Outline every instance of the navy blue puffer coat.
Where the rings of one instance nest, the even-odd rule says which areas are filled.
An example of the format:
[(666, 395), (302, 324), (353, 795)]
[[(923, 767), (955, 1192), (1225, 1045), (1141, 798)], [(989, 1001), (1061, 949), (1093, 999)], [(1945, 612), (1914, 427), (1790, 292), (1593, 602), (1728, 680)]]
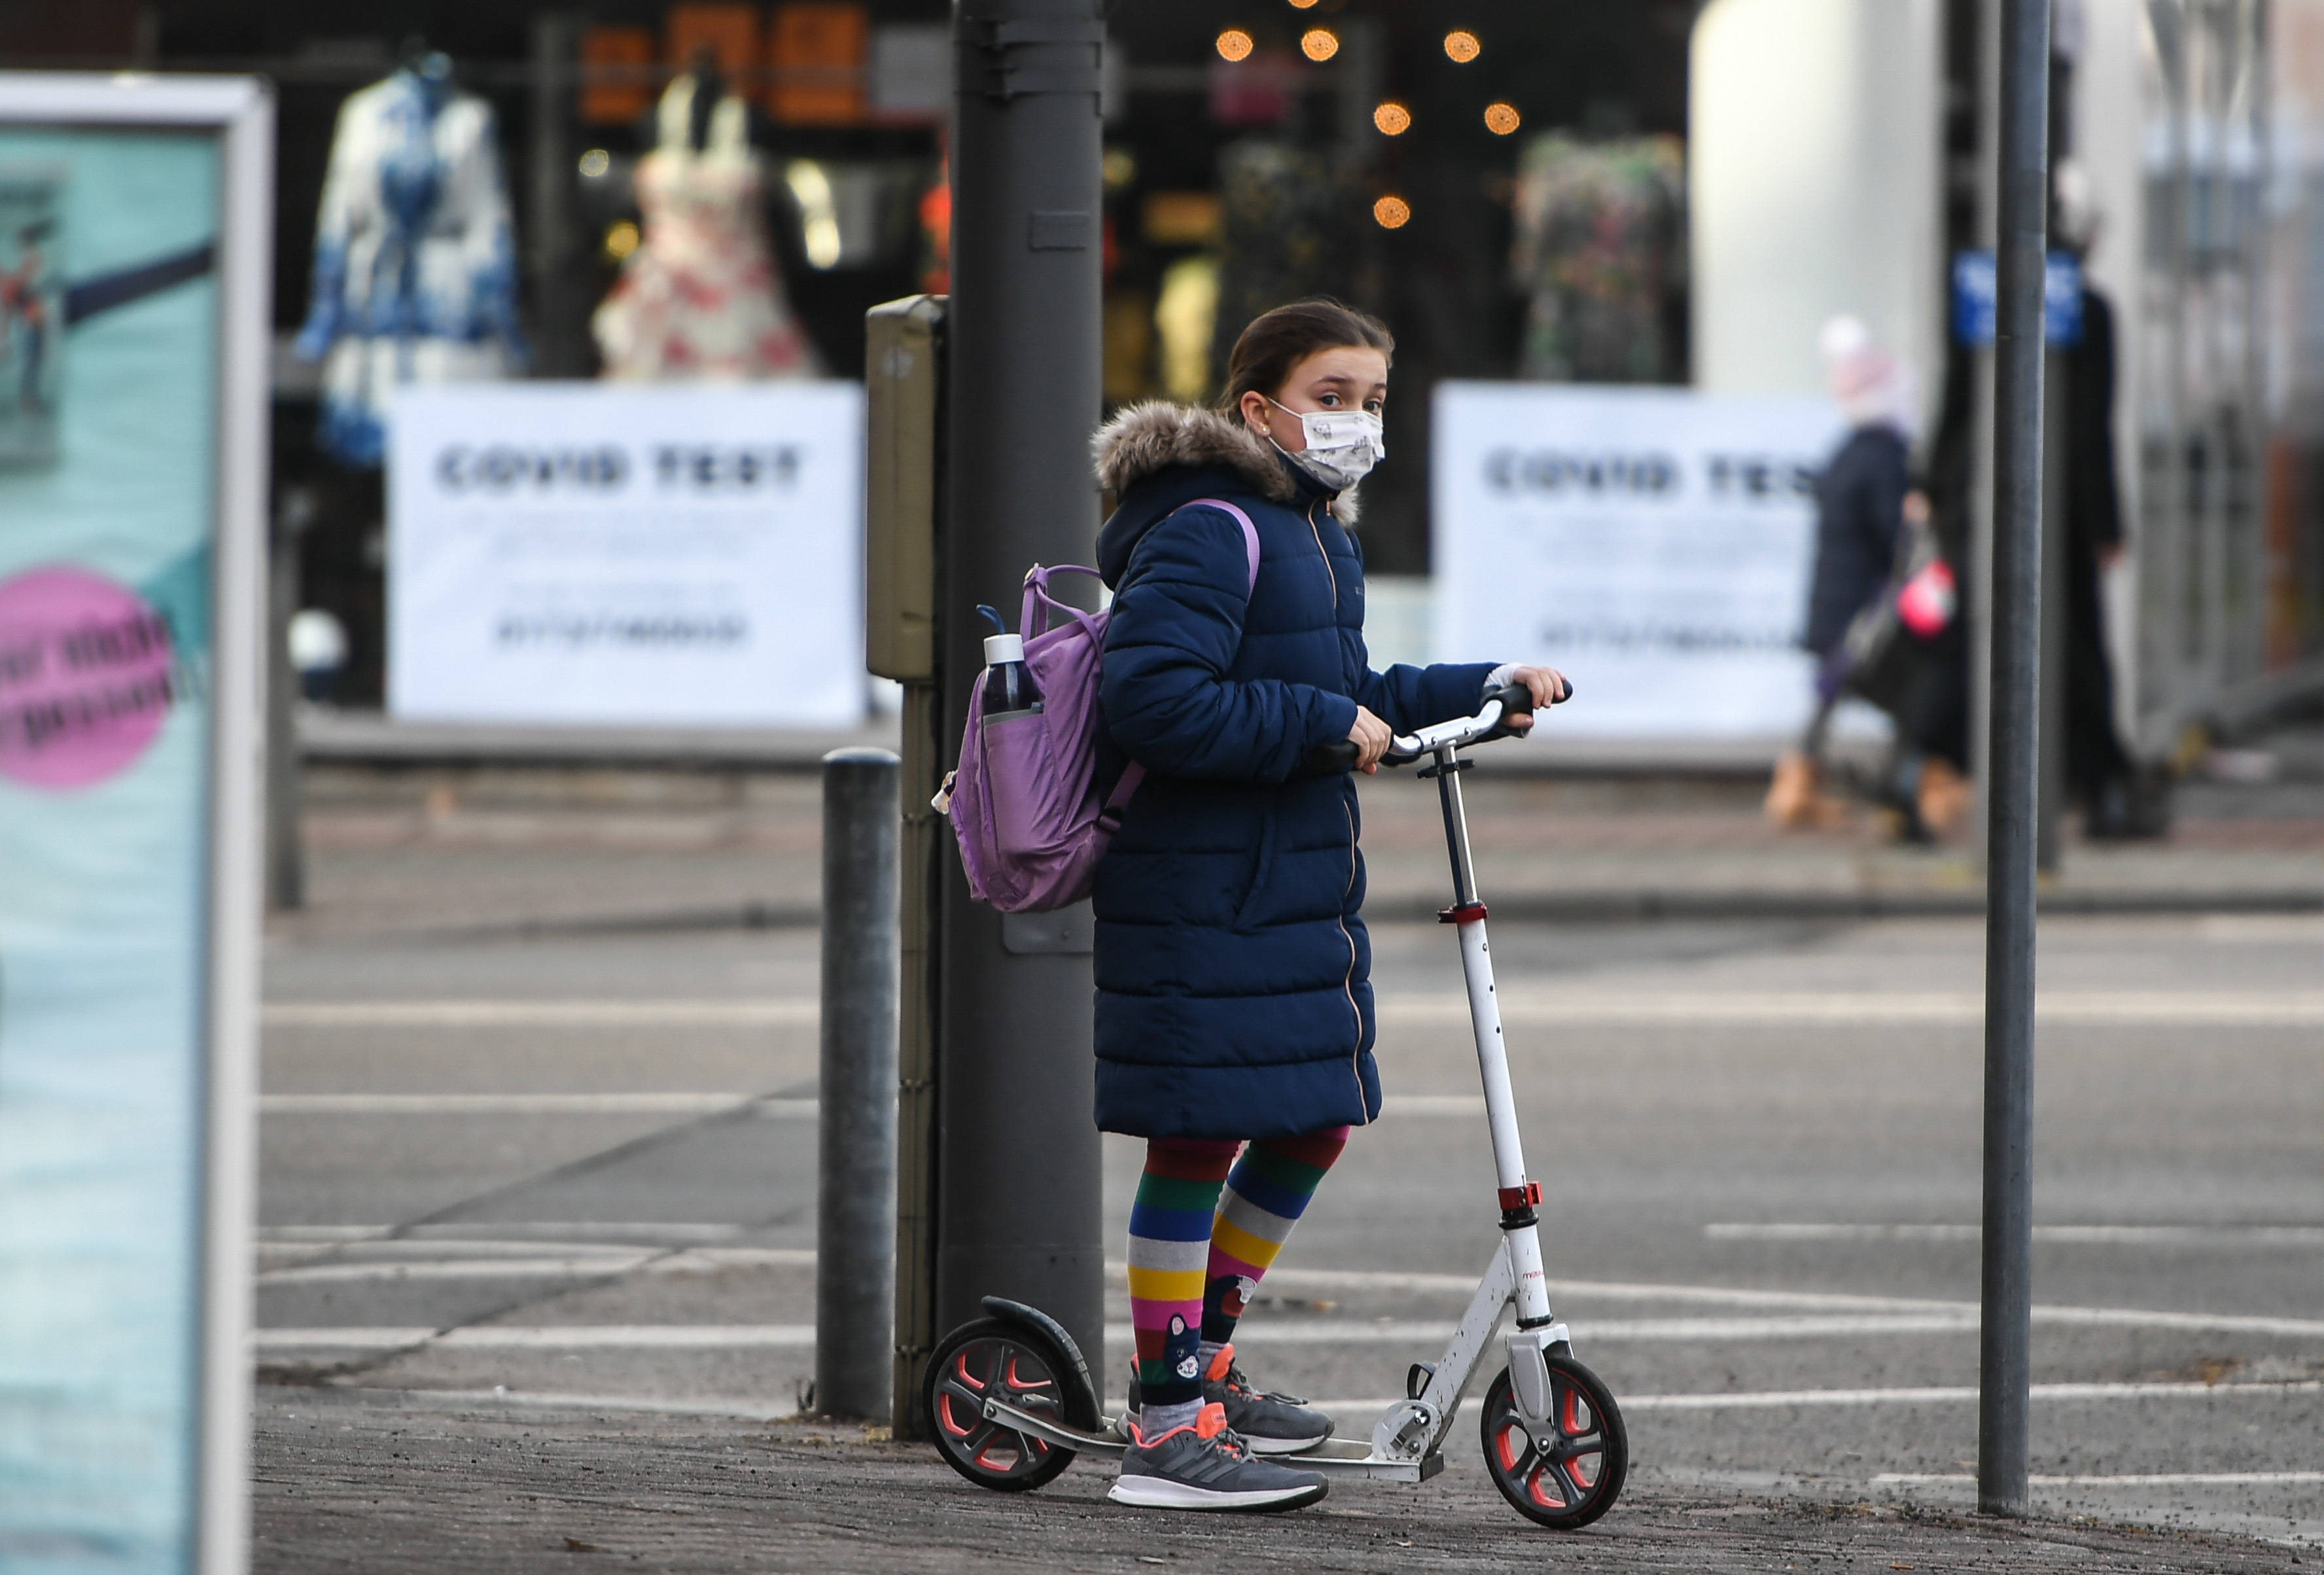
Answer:
[[(1333, 511), (1349, 510), (1238, 424), (1214, 413), (1155, 403), (1124, 411), (1097, 436), (1098, 477), (1120, 500), (1099, 538), (1099, 566), (1115, 594), (1102, 667), (1102, 711), (1116, 770), (1125, 757), (1148, 768), (1094, 881), (1096, 1119), (1103, 1129), (1150, 1137), (1263, 1138), (1369, 1122), (1380, 1111), (1368, 936), (1359, 914), (1366, 889), (1353, 774), (1303, 772), (1305, 751), (1347, 738), (1360, 702), (1403, 732), (1474, 710), (1489, 665), (1367, 668), (1360, 550)], [(1257, 525), (1261, 563), (1251, 589), (1241, 528), (1222, 510), (1186, 504), (1208, 496), (1236, 502)]]

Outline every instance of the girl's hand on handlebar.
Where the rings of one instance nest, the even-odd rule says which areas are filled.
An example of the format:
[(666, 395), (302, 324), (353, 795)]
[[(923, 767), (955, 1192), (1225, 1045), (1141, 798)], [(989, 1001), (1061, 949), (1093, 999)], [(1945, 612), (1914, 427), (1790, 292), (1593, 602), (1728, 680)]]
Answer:
[[(1526, 686), (1536, 709), (1545, 709), (1567, 698), (1570, 693), (1570, 686), (1561, 673), (1546, 667), (1520, 667), (1509, 674), (1508, 681)], [(1517, 733), (1529, 731), (1535, 719), (1530, 714), (1508, 717), (1505, 725)]]
[(1357, 747), (1358, 756), (1355, 769), (1368, 774), (1376, 774), (1379, 761), (1393, 742), (1393, 732), (1388, 723), (1360, 704), (1347, 739)]

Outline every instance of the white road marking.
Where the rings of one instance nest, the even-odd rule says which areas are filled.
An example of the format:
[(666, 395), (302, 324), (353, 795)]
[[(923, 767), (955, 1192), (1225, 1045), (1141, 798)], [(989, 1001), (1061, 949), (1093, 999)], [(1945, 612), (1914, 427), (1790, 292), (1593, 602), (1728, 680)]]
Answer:
[[(1659, 1301), (1735, 1306), (1782, 1307), (1807, 1311), (1911, 1312), (1949, 1308), (1957, 1303), (1841, 1294), (1770, 1291), (1739, 1287), (1696, 1286), (1647, 1283), (1551, 1280), (1548, 1285), (1554, 1299), (1573, 1297)], [(1445, 1272), (1310, 1268), (1290, 1266), (1270, 1268), (1264, 1283), (1271, 1288), (1434, 1293), (1467, 1296), (1476, 1288), (1476, 1276)], [(1115, 1260), (1106, 1265), (1111, 1279), (1126, 1280), (1126, 1265)]]
[[(643, 1091), (593, 1093), (544, 1092), (448, 1093), (276, 1093), (261, 1095), (261, 1114), (274, 1116), (553, 1115), (711, 1114), (753, 1106), (757, 1114), (776, 1119), (815, 1117), (818, 1101), (809, 1099), (763, 1099), (742, 1093)], [(1386, 1099), (1382, 1118), (1398, 1117), (1481, 1119), (1485, 1108), (1481, 1094), (1393, 1094)]]
[[(1981, 992), (1811, 992), (1805, 991), (1675, 992), (1641, 988), (1637, 993), (1618, 993), (1601, 989), (1551, 993), (1532, 990), (1500, 994), (1502, 1019), (1512, 1026), (1643, 1026), (1704, 1024), (1864, 1027), (1910, 1024), (1972, 1025), (1983, 1022), (1985, 1005)], [(2043, 1021), (2069, 1026), (2291, 1027), (2324, 1025), (2324, 991), (2175, 992), (2172, 991), (2048, 991), (2037, 997), (2037, 1015)], [(1383, 1027), (1418, 1027), (1468, 1024), (1465, 995), (1414, 995), (1382, 999), (1378, 1009)]]
[[(2193, 1247), (2324, 1248), (2324, 1226), (2226, 1225), (2038, 1225), (2032, 1228), (2034, 1241), (2074, 1245), (2190, 1246)], [(1790, 1223), (1730, 1222), (1706, 1224), (1703, 1235), (1712, 1240), (1978, 1242), (1982, 1237), (1978, 1224), (1810, 1222)]]
[(482, 1325), (452, 1329), (432, 1342), (438, 1346), (462, 1349), (707, 1349), (769, 1348), (813, 1349), (816, 1330), (812, 1324), (768, 1324), (761, 1325), (660, 1325), (530, 1327)]
[(787, 1421), (801, 1414), (794, 1401), (748, 1398), (731, 1400), (640, 1395), (612, 1395), (530, 1392), (501, 1387), (490, 1390), (340, 1388), (334, 1393), (384, 1400), (406, 1410), (484, 1405), (730, 1418), (760, 1422)]
[[(1804, 1406), (1856, 1407), (1897, 1405), (1972, 1404), (1979, 1397), (1975, 1386), (1960, 1386), (1617, 1395), (1623, 1414), (1654, 1411), (1684, 1412), (1779, 1409)], [(2059, 1402), (2155, 1399), (2250, 1398), (2324, 1393), (2324, 1380), (2280, 1383), (2061, 1383), (2031, 1385), (2032, 1398)], [(1377, 1413), (1397, 1401), (1385, 1397), (1316, 1399), (1309, 1404), (1336, 1416)], [(1463, 1403), (1471, 1410), (1482, 1402), (1474, 1395)]]
[(426, 1345), (437, 1338), (439, 1331), (428, 1327), (346, 1326), (331, 1328), (263, 1328), (253, 1332), (253, 1345), (262, 1353), (298, 1350), (360, 1350), (392, 1349)]
[[(1644, 1319), (1617, 1320), (1568, 1319), (1576, 1343), (1681, 1342), (1845, 1338), (1976, 1331), (1978, 1323), (1974, 1310), (1968, 1313), (1946, 1312), (1884, 1315)], [(1240, 1329), (1238, 1344), (1259, 1349), (1280, 1345), (1410, 1343), (1428, 1349), (1440, 1348), (1453, 1331), (1451, 1322), (1321, 1319), (1246, 1322)], [(1130, 1339), (1126, 1324), (1119, 1334), (1109, 1325), (1109, 1338)]]
[(2299, 1339), (2324, 1339), (2324, 1320), (2125, 1309), (2036, 1305), (2032, 1310), (2032, 1321), (2036, 1324), (2161, 1329), (2241, 1333), (2258, 1336)]
[[(1770, 991), (1672, 992), (1642, 987), (1635, 993), (1605, 990), (1503, 992), (1499, 999), (1506, 1022), (1545, 1026), (1609, 1026), (1708, 1023), (1796, 1025), (1973, 1024), (1983, 1021), (1984, 999), (1979, 991)], [(270, 1002), (262, 1010), (268, 1027), (317, 1029), (814, 1026), (819, 1019), (818, 1001), (806, 997), (604, 999), (405, 999)], [(2057, 991), (2041, 994), (2036, 1009), (2043, 1020), (2074, 1026), (2292, 1027), (2324, 1025), (2324, 991)], [(1383, 1025), (1416, 1027), (1469, 1022), (1465, 995), (1389, 995), (1378, 1003)]]
[(634, 1273), (659, 1276), (697, 1275), (732, 1268), (769, 1267), (813, 1267), (816, 1258), (813, 1249), (697, 1248), (667, 1251), (657, 1249), (602, 1249), (585, 1256), (470, 1257), (429, 1261), (373, 1261), (297, 1265), (263, 1270), (258, 1276), (260, 1285), (378, 1281), (614, 1276)]
[(632, 1091), (596, 1093), (505, 1092), (488, 1093), (369, 1093), (264, 1094), (259, 1100), (263, 1116), (567, 1115), (698, 1115), (750, 1110), (752, 1114), (768, 1119), (812, 1119), (818, 1113), (818, 1101), (812, 1099), (777, 1099), (722, 1092)]
[(1381, 1115), (1383, 1120), (1404, 1117), (1482, 1119), (1485, 1113), (1485, 1102), (1481, 1094), (1412, 1094), (1390, 1093), (1384, 1096)]
[[(346, 1393), (381, 1396), (408, 1406), (487, 1405), (733, 1417), (759, 1421), (783, 1420), (798, 1414), (794, 1403), (772, 1399), (721, 1400), (652, 1395), (603, 1395), (497, 1388), (491, 1390), (352, 1390)], [(1856, 1406), (1974, 1402), (1978, 1393), (1972, 1387), (1762, 1392), (1626, 1396), (1619, 1399), (1623, 1411), (1761, 1409), (1811, 1405)], [(2154, 1384), (2034, 1386), (2034, 1398), (2073, 1400), (2203, 1397), (2231, 1398), (2319, 1391), (2324, 1384), (2234, 1384), (2215, 1386)], [(2128, 1476), (2034, 1477), (2034, 1483), (2052, 1486), (2258, 1485), (2324, 1481), (2324, 1471), (2176, 1473)], [(1378, 1414), (1397, 1400), (1378, 1397), (1326, 1399), (1310, 1402), (1315, 1408), (1338, 1417)], [(1877, 1485), (1911, 1485), (1974, 1481), (1968, 1474), (1880, 1473), (1870, 1479)], [(1463, 1402), (1463, 1412), (1475, 1411), (1482, 1401), (1474, 1395)]]
[(475, 1279), (612, 1277), (642, 1267), (641, 1258), (588, 1258), (461, 1261), (413, 1264), (297, 1265), (263, 1268), (255, 1279), (261, 1287), (310, 1284)]
[(359, 1225), (289, 1224), (262, 1227), (257, 1234), (263, 1243), (335, 1243), (377, 1240), (392, 1237), (408, 1242), (471, 1242), (493, 1245), (525, 1241), (573, 1242), (601, 1241), (610, 1248), (638, 1246), (622, 1238), (644, 1238), (648, 1243), (725, 1241), (744, 1234), (752, 1228), (742, 1224), (650, 1221), (515, 1221), (483, 1220), (427, 1223), (402, 1227), (392, 1224)]
[[(1965, 1316), (1974, 1328), (1978, 1304), (1975, 1302), (1638, 1283), (1553, 1280), (1549, 1286), (1554, 1300), (1592, 1297), (1791, 1309), (1803, 1312), (1948, 1315)], [(2034, 1322), (2070, 1326), (2121, 1326), (2231, 1332), (2284, 1338), (2324, 1338), (2324, 1319), (2038, 1304), (2032, 1310)], [(1278, 1288), (1397, 1290), (1464, 1294), (1474, 1290), (1474, 1279), (1453, 1274), (1279, 1268), (1269, 1270), (1267, 1284)], [(1118, 1277), (1127, 1274), (1121, 1266), (1109, 1262), (1108, 1271)]]
[(2200, 916), (2196, 926), (2199, 936), (2208, 943), (2239, 945), (2257, 944), (2310, 944), (2324, 945), (2324, 916), (2288, 914), (2268, 915), (2236, 915), (2213, 914)]
[(819, 1019), (818, 1001), (807, 996), (746, 999), (412, 999), (266, 1002), (262, 1021), (268, 1027), (325, 1029), (360, 1028), (714, 1027), (814, 1026)]
[[(1553, 1281), (1551, 1292), (1556, 1300), (1597, 1298), (1758, 1308), (1825, 1316), (1568, 1321), (1587, 1338), (1647, 1340), (1824, 1338), (1975, 1331), (1980, 1312), (1976, 1302), (1628, 1282)], [(2324, 1339), (2324, 1319), (2147, 1309), (2036, 1304), (2033, 1321), (2044, 1325), (2163, 1329), (2295, 1339)], [(1403, 1339), (1442, 1340), (1450, 1325), (1430, 1321), (1262, 1320), (1246, 1326), (1245, 1341), (1375, 1343)], [(1475, 1285), (1469, 1276), (1447, 1274), (1276, 1268), (1267, 1277), (1273, 1288), (1470, 1293)], [(515, 1241), (538, 1231), (558, 1242), (584, 1239), (592, 1232), (653, 1234), (705, 1233), (699, 1239), (723, 1239), (740, 1227), (710, 1226), (480, 1222), (415, 1229), (466, 1239), (471, 1253), (499, 1237)], [(812, 1248), (735, 1248), (701, 1255), (704, 1260), (790, 1266), (812, 1266)], [(286, 1239), (327, 1243), (360, 1239), (323, 1232), (383, 1231), (388, 1227), (276, 1227), (309, 1233)], [(344, 1277), (392, 1277), (412, 1273), (410, 1265), (362, 1264)], [(472, 1258), (433, 1270), (432, 1278), (484, 1274)], [(636, 1250), (641, 1262), (650, 1255), (636, 1247), (605, 1242), (598, 1251)], [(1109, 1262), (1110, 1277), (1126, 1278), (1126, 1265)], [(304, 1266), (275, 1273), (307, 1274)], [(1127, 1328), (1109, 1325), (1110, 1339)], [(595, 1265), (574, 1272), (607, 1272)]]
[[(262, 1330), (262, 1348), (402, 1345), (429, 1341), (443, 1345), (619, 1349), (643, 1346), (704, 1347), (813, 1344), (810, 1325), (579, 1325), (536, 1329), (473, 1324), (443, 1333), (367, 1328)], [(1973, 1332), (1978, 1326), (1974, 1307), (1968, 1312), (1878, 1316), (1592, 1320), (1572, 1321), (1576, 1343), (1674, 1343), (1862, 1338)], [(1407, 1344), (1425, 1350), (1449, 1339), (1451, 1324), (1431, 1321), (1320, 1319), (1250, 1323), (1241, 1331), (1241, 1343), (1255, 1349), (1286, 1345)], [(2277, 1333), (2288, 1327), (2324, 1335), (2324, 1322), (2159, 1313), (2125, 1310), (2034, 1309), (2039, 1322), (2100, 1322), (2134, 1327), (2178, 1327)], [(1133, 1339), (1130, 1325), (1108, 1323), (1105, 1338), (1112, 1344), (1129, 1344)], [(572, 1268), (576, 1276), (608, 1272), (595, 1263)], [(440, 1278), (474, 1271), (472, 1264), (448, 1266)], [(523, 1260), (510, 1260), (509, 1273), (532, 1273)], [(2045, 1312), (2083, 1314), (2071, 1318), (2044, 1317)], [(311, 1271), (293, 1269), (283, 1273), (304, 1277)]]
[(410, 1347), (468, 1349), (812, 1349), (816, 1331), (811, 1324), (722, 1325), (656, 1324), (549, 1326), (470, 1325), (443, 1331), (416, 1327), (352, 1326), (342, 1328), (262, 1329), (255, 1341), (262, 1351), (315, 1349), (394, 1349)]
[(596, 1263), (629, 1264), (645, 1261), (656, 1254), (682, 1248), (637, 1243), (486, 1241), (418, 1241), (400, 1239), (370, 1239), (355, 1241), (259, 1242), (258, 1247), (263, 1281), (276, 1271), (307, 1264), (364, 1267), (384, 1275), (403, 1265), (439, 1266), (496, 1259), (537, 1262), (585, 1259)]
[[(2097, 1488), (2198, 1486), (2257, 1486), (2324, 1483), (2324, 1470), (2292, 1470), (2215, 1473), (2166, 1473), (2112, 1475), (2031, 1475), (2027, 1480), (2034, 1486)], [(1975, 1482), (1974, 1475), (1964, 1473), (1878, 1473), (1869, 1479), (1875, 1485), (1925, 1485)]]
[[(1893, 1404), (1973, 1403), (1979, 1394), (1975, 1386), (1756, 1392), (1731, 1394), (1646, 1395), (1618, 1399), (1623, 1410), (1709, 1410), (1775, 1408), (1796, 1405), (1871, 1405)], [(2324, 1382), (2303, 1381), (2276, 1384), (2256, 1383), (2206, 1385), (2197, 1382), (2052, 1383), (2030, 1385), (2031, 1397), (2047, 1401), (2088, 1401), (2155, 1398), (2252, 1397), (2324, 1392)]]

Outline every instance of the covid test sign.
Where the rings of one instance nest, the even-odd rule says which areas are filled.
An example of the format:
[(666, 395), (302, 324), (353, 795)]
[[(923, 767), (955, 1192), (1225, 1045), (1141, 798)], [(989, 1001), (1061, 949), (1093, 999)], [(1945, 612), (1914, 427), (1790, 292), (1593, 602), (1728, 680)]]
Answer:
[(862, 621), (862, 389), (853, 383), (651, 386), (548, 382), (412, 387), (397, 396), (390, 425), (389, 707), (400, 719), (484, 723), (845, 728), (863, 720), (867, 696)]
[(1678, 389), (1445, 382), (1436, 391), (1433, 427), (1433, 540), (1435, 561), (1434, 651), (1438, 660), (1521, 660), (1554, 666), (1572, 675), (1582, 703), (1560, 714), (1559, 733), (1679, 739), (1782, 735), (1803, 726), (1812, 703), (1810, 659), (1799, 649), (1815, 533), (1814, 481), (1843, 433), (1839, 413), (1824, 401), (1704, 394)]

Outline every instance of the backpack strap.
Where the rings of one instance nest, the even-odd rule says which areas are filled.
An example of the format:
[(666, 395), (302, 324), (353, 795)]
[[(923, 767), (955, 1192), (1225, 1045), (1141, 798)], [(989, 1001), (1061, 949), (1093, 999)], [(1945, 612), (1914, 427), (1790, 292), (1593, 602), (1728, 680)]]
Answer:
[[(1210, 506), (1230, 514), (1240, 525), (1243, 537), (1247, 561), (1247, 597), (1255, 591), (1260, 559), (1260, 544), (1255, 524), (1243, 509), (1221, 498), (1196, 499), (1180, 507)], [(1144, 778), (1145, 768), (1134, 760), (1129, 762), (1101, 811), (1098, 824), (1110, 836), (1120, 828), (1128, 803)]]
[(1224, 500), (1214, 498), (1201, 498), (1181, 507), (1205, 506), (1214, 507), (1229, 514), (1237, 520), (1242, 531), (1246, 551), (1248, 574), (1247, 596), (1255, 590), (1259, 572), (1260, 555), (1259, 539), (1254, 523), (1242, 508)]

